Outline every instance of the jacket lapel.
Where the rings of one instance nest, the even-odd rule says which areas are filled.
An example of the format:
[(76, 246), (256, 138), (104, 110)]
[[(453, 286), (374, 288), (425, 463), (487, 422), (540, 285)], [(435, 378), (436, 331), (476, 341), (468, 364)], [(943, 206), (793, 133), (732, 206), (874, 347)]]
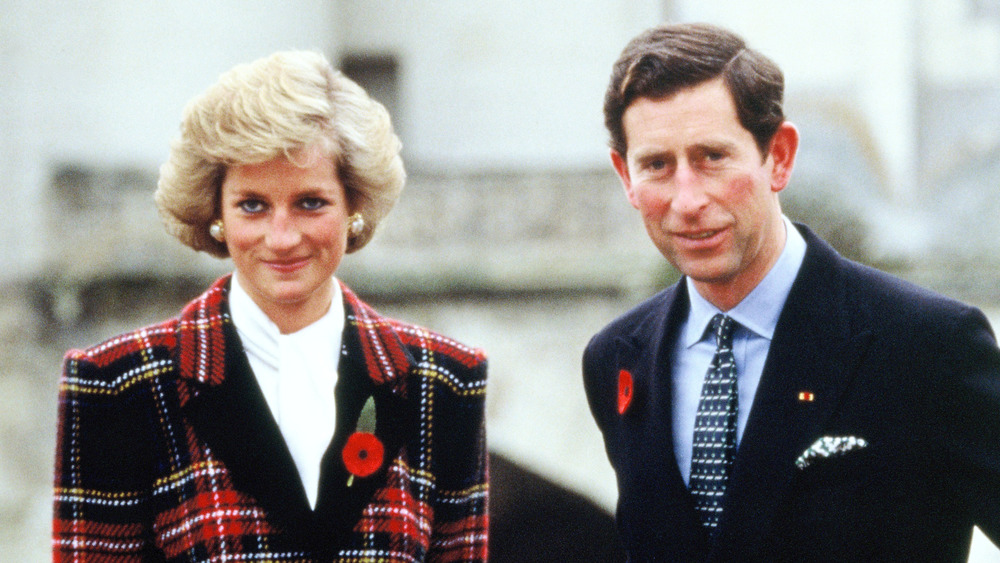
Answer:
[[(186, 408), (188, 418), (195, 434), (207, 444), (213, 455), (227, 467), (236, 489), (252, 497), (273, 516), (275, 524), (292, 531), (298, 529), (311, 511), (294, 462), (250, 367), (228, 313), (228, 275), (182, 313), (179, 338), (181, 381), (189, 384), (192, 391)], [(205, 358), (215, 359), (203, 368)]]
[(728, 491), (722, 526), (717, 544), (721, 561), (739, 554), (750, 554), (765, 535), (794, 475), (796, 459), (820, 434), (854, 375), (857, 362), (867, 348), (870, 335), (866, 332), (852, 334), (850, 307), (845, 295), (846, 287), (837, 263), (842, 260), (833, 249), (805, 228), (801, 228), (808, 244), (806, 257), (779, 319), (747, 426), (738, 451)]
[[(672, 358), (680, 327), (688, 314), (689, 304), (685, 283), (678, 283), (663, 294), (664, 303), (656, 309), (658, 313), (640, 325), (632, 332), (619, 338), (619, 355), (616, 365), (631, 372), (634, 382), (633, 405), (620, 417), (617, 444), (609, 445), (621, 451), (617, 466), (620, 491), (624, 486), (628, 491), (620, 496), (635, 503), (618, 513), (636, 515), (635, 521), (627, 523), (623, 528), (623, 532), (638, 535), (633, 545), (658, 544), (662, 551), (644, 555), (655, 558), (659, 553), (673, 552), (681, 547), (690, 553), (704, 553), (707, 549), (707, 537), (698, 520), (691, 497), (681, 475), (675, 453), (673, 439), (673, 389), (671, 372)], [(644, 554), (635, 554), (641, 559)]]
[(644, 415), (641, 423), (647, 426), (646, 431), (638, 434), (645, 437), (644, 445), (648, 450), (639, 455), (639, 459), (656, 459), (669, 469), (666, 473), (666, 485), (672, 490), (682, 489), (686, 491), (675, 454), (673, 440), (673, 390), (671, 369), (674, 346), (680, 327), (688, 312), (689, 306), (685, 284), (681, 283), (674, 287), (673, 298), (665, 309), (667, 315), (656, 319), (650, 326), (652, 333), (640, 330), (620, 340), (622, 346), (619, 363), (623, 368), (631, 371), (635, 380), (637, 406)]
[[(389, 322), (357, 298), (349, 288), (342, 286), (347, 317), (344, 334), (344, 346), (348, 353), (341, 357), (337, 390), (338, 417), (336, 432), (324, 457), (315, 521), (317, 536), (326, 537), (329, 542), (323, 546), (327, 554), (349, 543), (348, 536), (378, 488), (385, 484), (388, 468), (399, 454), (409, 437), (406, 431), (415, 429), (403, 398), (405, 394), (405, 374), (409, 371), (412, 360)], [(346, 485), (350, 475), (343, 462), (342, 451), (348, 438), (355, 430), (360, 413), (369, 396), (374, 398), (376, 410), (376, 435), (383, 443), (385, 450), (382, 466), (372, 475), (365, 478), (354, 478), (350, 487)]]
[(345, 285), (341, 284), (348, 313), (347, 324), (356, 330), (366, 373), (376, 385), (385, 385), (393, 395), (402, 398), (406, 396), (406, 375), (414, 362), (405, 345), (394, 321), (382, 316), (361, 300)]
[[(298, 539), (301, 545), (312, 545), (322, 552), (328, 552), (343, 541), (385, 475), (388, 466), (407, 440), (405, 400), (405, 377), (413, 362), (391, 321), (379, 315), (342, 284), (347, 316), (344, 339), (349, 355), (341, 358), (337, 388), (338, 416), (336, 431), (323, 460), (319, 497), (315, 511), (311, 510), (295, 464), (252, 372), (227, 309), (229, 276), (224, 276), (182, 312), (178, 333), (178, 362), (182, 402), (195, 435), (206, 443), (214, 456), (228, 468), (235, 489), (252, 497), (266, 510), (272, 523)], [(379, 471), (366, 479), (355, 479), (352, 487), (346, 487), (348, 474), (340, 455), (348, 436), (354, 432), (360, 410), (369, 396), (375, 397), (377, 425), (376, 433), (386, 447), (385, 460)]]

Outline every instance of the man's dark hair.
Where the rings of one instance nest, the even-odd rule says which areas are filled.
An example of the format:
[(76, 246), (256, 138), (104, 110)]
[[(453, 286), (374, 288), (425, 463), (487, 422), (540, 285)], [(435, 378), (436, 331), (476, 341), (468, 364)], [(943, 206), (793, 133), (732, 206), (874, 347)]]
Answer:
[(639, 97), (659, 99), (721, 76), (734, 101), (741, 125), (752, 134), (762, 155), (766, 155), (770, 141), (784, 119), (782, 104), (784, 85), (783, 74), (774, 62), (748, 47), (741, 37), (725, 29), (707, 24), (667, 24), (650, 29), (635, 37), (625, 48), (614, 66), (604, 105), (605, 124), (610, 134), (610, 147), (623, 156), (628, 152), (622, 119), (627, 107)]

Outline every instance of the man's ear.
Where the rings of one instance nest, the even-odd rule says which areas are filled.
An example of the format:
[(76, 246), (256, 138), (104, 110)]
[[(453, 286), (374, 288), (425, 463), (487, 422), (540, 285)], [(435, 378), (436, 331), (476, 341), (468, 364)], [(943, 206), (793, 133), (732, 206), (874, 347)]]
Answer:
[(786, 121), (781, 124), (771, 140), (769, 151), (769, 156), (773, 161), (771, 184), (772, 192), (779, 192), (785, 188), (789, 181), (793, 169), (799, 141), (799, 135), (797, 129), (792, 123)]
[(632, 187), (626, 158), (615, 150), (611, 149), (610, 154), (613, 166), (622, 184), (628, 200), (632, 206), (638, 209), (638, 200), (635, 195)]

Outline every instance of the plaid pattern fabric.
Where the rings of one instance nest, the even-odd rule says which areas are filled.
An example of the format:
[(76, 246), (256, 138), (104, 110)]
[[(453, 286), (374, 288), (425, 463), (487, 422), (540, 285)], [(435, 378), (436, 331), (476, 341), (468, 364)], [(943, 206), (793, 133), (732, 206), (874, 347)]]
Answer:
[(264, 506), (234, 484), (232, 472), (185, 417), (185, 407), (207, 390), (222, 383), (226, 373), (225, 326), (231, 324), (226, 303), (228, 275), (187, 306), (178, 318), (118, 336), (87, 350), (68, 352), (60, 385), (58, 438), (54, 488), (53, 561), (262, 561), (283, 562), (338, 561), (343, 563), (487, 560), (488, 494), (484, 415), (486, 360), (483, 352), (421, 328), (382, 317), (344, 286), (348, 328), (357, 331), (364, 366), (373, 383), (388, 386), (416, 415), (416, 428), (409, 428), (397, 451), (387, 452), (388, 467), (345, 542), (334, 555), (322, 555), (294, 542), (294, 534), (277, 526)]

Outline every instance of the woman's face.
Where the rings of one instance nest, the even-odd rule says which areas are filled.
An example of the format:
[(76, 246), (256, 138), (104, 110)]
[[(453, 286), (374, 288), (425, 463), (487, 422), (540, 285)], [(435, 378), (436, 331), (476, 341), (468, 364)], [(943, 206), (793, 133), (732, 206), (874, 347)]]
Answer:
[(221, 188), (221, 213), (227, 246), (234, 263), (240, 284), (283, 333), (294, 332), (321, 318), (329, 308), (332, 294), (332, 278), (344, 255), (347, 242), (347, 223), (349, 212), (345, 190), (339, 179), (333, 159), (322, 150), (314, 147), (293, 154), (296, 164), (282, 156), (263, 163), (233, 166), (227, 169)]

